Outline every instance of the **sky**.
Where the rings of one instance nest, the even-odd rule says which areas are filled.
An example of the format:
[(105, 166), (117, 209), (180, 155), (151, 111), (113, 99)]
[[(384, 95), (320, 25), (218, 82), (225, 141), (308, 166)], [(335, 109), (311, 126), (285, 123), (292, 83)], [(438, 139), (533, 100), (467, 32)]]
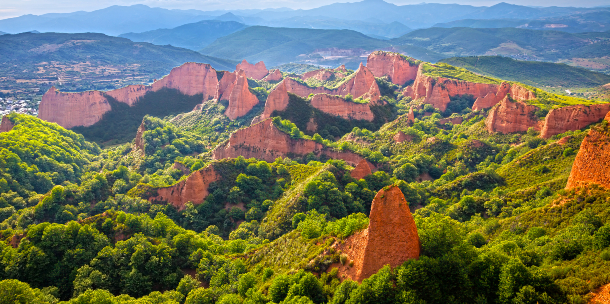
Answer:
[[(159, 7), (171, 9), (190, 9), (207, 10), (267, 8), (274, 8), (287, 7), (295, 9), (309, 9), (337, 2), (358, 2), (358, 0), (97, 0), (93, 1), (89, 0), (0, 0), (0, 19), (15, 17), (27, 14), (64, 13), (79, 11), (91, 11), (104, 8), (113, 5), (126, 5), (143, 4), (153, 7)], [(589, 7), (610, 5), (610, 0), (507, 0), (508, 3), (533, 6), (570, 6)], [(434, 3), (455, 3), (478, 6), (490, 6), (503, 1), (491, 0), (432, 0), (425, 2)], [(422, 0), (385, 0), (398, 5), (415, 4), (423, 2)]]

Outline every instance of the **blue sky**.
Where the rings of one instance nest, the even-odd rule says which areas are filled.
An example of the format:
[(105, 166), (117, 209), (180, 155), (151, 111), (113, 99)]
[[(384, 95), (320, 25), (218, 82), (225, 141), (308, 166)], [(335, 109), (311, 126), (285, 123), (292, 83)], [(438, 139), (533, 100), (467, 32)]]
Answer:
[[(153, 7), (160, 7), (172, 9), (192, 9), (205, 10), (228, 9), (273, 8), (284, 7), (308, 9), (336, 2), (357, 2), (358, 0), (236, 0), (97, 0), (93, 1), (89, 0), (0, 0), (0, 19), (19, 16), (26, 14), (62, 13), (82, 10), (90, 11), (107, 7), (113, 5), (124, 5), (143, 4)], [(604, 5), (610, 5), (610, 0), (508, 0), (509, 3), (534, 6), (573, 6), (588, 7)], [(494, 0), (435, 0), (425, 2), (434, 3), (455, 3), (479, 6), (489, 6), (502, 1)], [(399, 5), (421, 3), (423, 0), (385, 0)]]

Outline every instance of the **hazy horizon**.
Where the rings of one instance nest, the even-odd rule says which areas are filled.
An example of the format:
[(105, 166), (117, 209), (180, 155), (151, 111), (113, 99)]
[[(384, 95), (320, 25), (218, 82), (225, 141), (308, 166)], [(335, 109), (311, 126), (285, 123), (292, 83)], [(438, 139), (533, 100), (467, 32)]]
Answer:
[[(94, 11), (115, 5), (128, 6), (139, 4), (166, 9), (194, 9), (203, 11), (222, 10), (267, 9), (285, 8), (300, 9), (310, 9), (334, 3), (361, 2), (360, 1), (330, 0), (260, 0), (256, 1), (246, 0), (227, 0), (223, 1), (213, 0), (196, 1), (190, 0), (99, 0), (94, 3), (75, 0), (62, 0), (58, 1), (44, 0), (3, 0), (4, 4), (0, 8), (0, 19), (6, 19), (30, 14), (39, 15), (50, 13), (70, 13), (78, 11)], [(478, 0), (468, 0), (456, 2), (455, 0), (444, 0), (428, 2), (423, 2), (419, 0), (386, 0), (386, 2), (401, 5), (428, 3), (455, 4), (478, 6), (491, 6), (502, 2), (533, 7), (561, 6), (568, 7), (587, 7), (606, 6), (610, 5), (610, 0), (583, 0), (578, 2), (578, 6), (574, 6), (574, 1), (564, 0), (524, 0), (502, 1)]]

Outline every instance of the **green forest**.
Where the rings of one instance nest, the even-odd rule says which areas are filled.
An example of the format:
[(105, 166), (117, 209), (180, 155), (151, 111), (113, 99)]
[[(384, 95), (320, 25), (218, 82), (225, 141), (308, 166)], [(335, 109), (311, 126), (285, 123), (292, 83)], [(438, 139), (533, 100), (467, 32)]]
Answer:
[[(590, 130), (610, 135), (610, 124), (606, 121), (543, 139), (535, 128), (510, 134), (489, 133), (485, 124), (489, 110), (473, 111), (474, 95), (452, 96), (445, 112), (403, 95), (403, 88), (377, 77), (383, 105), (371, 106), (374, 121), (346, 120), (311, 107), (311, 98), (290, 94), (288, 107), (271, 115), (274, 127), (300, 142), (315, 141), (330, 151), (350, 152), (372, 164), (374, 172), (356, 180), (352, 163), (311, 153), (268, 160), (240, 157), (215, 160), (212, 151), (261, 113), (273, 84), (249, 79), (249, 87), (260, 101), (249, 113), (233, 121), (224, 116), (226, 102), (205, 102), (197, 111), (190, 111), (201, 102), (201, 96), (183, 96), (172, 89), (147, 95), (131, 108), (110, 99), (112, 109), (95, 125), (68, 130), (34, 117), (13, 113), (5, 116), (14, 126), (0, 137), (0, 303), (176, 303), (180, 304), (349, 303), (476, 303), (523, 304), (588, 303), (596, 290), (610, 281), (610, 191), (594, 184), (566, 191), (566, 184), (581, 145)], [(355, 263), (340, 247), (372, 224), (371, 207), (377, 193), (395, 185), (406, 198), (421, 243), (419, 259), (409, 259), (394, 267), (387, 265), (360, 283), (343, 276)], [(213, 170), (215, 176), (202, 200), (177, 203), (159, 197), (169, 189), (180, 189), (190, 178)], [(443, 63), (426, 64), (424, 72), (430, 76), (497, 84), (502, 81)], [(538, 98), (528, 103), (547, 109), (579, 103), (600, 102), (561, 96), (528, 86)], [(294, 71), (308, 70), (308, 66), (287, 66)], [(346, 102), (368, 102), (345, 95)], [(307, 123), (313, 119), (318, 127), (308, 131)], [(323, 85), (337, 85), (333, 79)], [(175, 100), (170, 108), (166, 100)]]

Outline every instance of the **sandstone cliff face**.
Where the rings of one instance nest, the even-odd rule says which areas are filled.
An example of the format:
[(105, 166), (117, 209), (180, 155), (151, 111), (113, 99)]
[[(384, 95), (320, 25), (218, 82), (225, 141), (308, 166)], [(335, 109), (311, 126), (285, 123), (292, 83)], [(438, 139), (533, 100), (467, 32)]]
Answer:
[(286, 78), (273, 89), (269, 94), (266, 101), (264, 110), (262, 114), (253, 120), (252, 124), (254, 124), (267, 119), (271, 117), (272, 113), (277, 110), (277, 111), (281, 111), (285, 110), (289, 103), (288, 87), (287, 84), (290, 80), (289, 78)]
[(0, 133), (4, 132), (8, 132), (12, 130), (14, 126), (14, 125), (9, 119), (7, 116), (3, 116), (1, 121), (0, 124)]
[(535, 99), (534, 93), (519, 85), (511, 85), (507, 83), (502, 83), (501, 85), (476, 83), (439, 77), (440, 78), (434, 78), (423, 74), (422, 66), (420, 65), (414, 84), (405, 88), (403, 94), (413, 99), (424, 98), (424, 102), (432, 105), (442, 111), (446, 109), (447, 105), (450, 101), (450, 96), (465, 95), (467, 94), (472, 95), (477, 99), (472, 110), (479, 110), (492, 107), (503, 99), (510, 93), (512, 98), (519, 101)]
[(224, 114), (230, 119), (233, 120), (239, 117), (246, 115), (259, 101), (257, 97), (251, 92), (250, 92), (246, 76), (243, 70), (239, 70), (235, 83), (232, 87), (229, 97), (229, 104)]
[(387, 76), (392, 83), (402, 86), (408, 81), (416, 79), (418, 70), (418, 64), (412, 64), (400, 54), (380, 51), (377, 51), (370, 54), (367, 59), (367, 68), (377, 77)]
[(276, 69), (269, 71), (269, 74), (262, 80), (270, 82), (271, 81), (278, 81), (282, 80), (283, 77), (281, 71), (277, 69)]
[(340, 79), (345, 77), (347, 73), (347, 71), (345, 67), (345, 65), (343, 65), (333, 70), (325, 69), (321, 69), (308, 72), (305, 73), (301, 75), (301, 80), (306, 80), (310, 78), (314, 78), (319, 80), (322, 81), (326, 81), (330, 79), (334, 76), (336, 79)]
[(180, 211), (185, 209), (185, 204), (190, 201), (195, 205), (201, 204), (209, 194), (208, 188), (212, 182), (218, 181), (222, 178), (215, 170), (213, 165), (209, 165), (209, 166), (200, 170), (196, 171), (186, 179), (173, 186), (157, 189), (157, 197), (151, 198), (150, 201), (166, 201), (171, 204)]
[(538, 108), (520, 101), (513, 102), (509, 100), (507, 95), (498, 105), (491, 109), (485, 123), (489, 132), (497, 132), (505, 134), (519, 132), (526, 132), (531, 126), (537, 130), (541, 130), (541, 122), (539, 122), (534, 114)]
[(359, 282), (369, 277), (388, 263), (392, 268), (400, 265), (407, 260), (420, 258), (420, 242), (415, 223), (403, 194), (397, 186), (391, 186), (379, 191), (372, 203), (369, 225), (367, 229), (348, 238), (344, 244), (338, 245), (339, 249), (348, 255), (353, 264), (352, 269), (339, 269), (341, 273)]
[(363, 95), (370, 92), (371, 90), (379, 92), (379, 89), (374, 76), (372, 72), (360, 63), (359, 69), (355, 73), (355, 75), (335, 90), (337, 95), (346, 96), (344, 95), (351, 94), (355, 98), (361, 97)]
[(409, 111), (407, 116), (408, 122), (409, 122), (413, 123), (415, 119), (414, 110), (413, 112), (413, 107), (411, 107)]
[(100, 91), (89, 91), (77, 93), (67, 93), (59, 92), (54, 86), (45, 93), (39, 106), (39, 118), (49, 122), (54, 122), (67, 129), (79, 126), (91, 126), (102, 118), (103, 114), (111, 110), (110, 104)]
[(367, 160), (363, 159), (358, 164), (350, 173), (353, 178), (357, 180), (359, 180), (363, 178), (368, 175), (372, 174), (373, 172), (371, 168), (371, 165)]
[(325, 155), (330, 158), (337, 159), (342, 159), (351, 165), (355, 165), (360, 162), (363, 158), (358, 155), (351, 152), (340, 152), (331, 150), (322, 145), (312, 140), (300, 139), (294, 139), (274, 126), (270, 118), (261, 122), (235, 132), (231, 135), (228, 141), (223, 144), (218, 146), (212, 153), (212, 157), (216, 160), (226, 158), (235, 158), (241, 155), (248, 159), (252, 157), (270, 162), (272, 162), (278, 157), (289, 157), (302, 156), (311, 152), (318, 156)]
[(264, 78), (269, 72), (266, 68), (265, 64), (261, 61), (255, 64), (252, 64), (248, 63), (245, 59), (239, 64), (238, 64), (236, 68), (236, 73), (240, 70), (246, 71), (245, 72), (247, 78), (252, 78), (258, 80), (260, 80)]
[(193, 63), (187, 63), (175, 68), (168, 75), (149, 86), (139, 85), (133, 85), (103, 93), (99, 91), (91, 91), (76, 93), (61, 93), (53, 87), (44, 95), (39, 108), (39, 118), (51, 122), (55, 122), (67, 129), (77, 126), (90, 126), (100, 120), (103, 114), (112, 109), (104, 94), (105, 94), (119, 101), (132, 106), (148, 92), (154, 92), (164, 88), (175, 89), (186, 95), (193, 95), (202, 94), (204, 101), (216, 96), (218, 89), (218, 81), (216, 72), (209, 64)]
[(217, 90), (217, 92), (214, 98), (217, 100), (228, 100), (229, 98), (230, 93), (237, 78), (237, 73), (233, 73), (226, 71), (224, 71), (223, 76), (218, 83)]
[(590, 184), (597, 184), (607, 189), (610, 189), (610, 137), (607, 130), (603, 133), (595, 129), (591, 129), (583, 141), (575, 160), (567, 184), (566, 189), (571, 189)]
[(203, 101), (210, 99), (215, 97), (218, 83), (216, 72), (209, 64), (196, 63), (190, 62), (182, 65), (171, 70), (170, 74), (155, 82), (151, 86), (137, 85), (132, 85), (116, 90), (106, 92), (106, 94), (121, 102), (125, 103), (131, 106), (137, 102), (139, 98), (143, 97), (147, 92), (155, 92), (165, 88), (175, 89), (186, 95), (191, 95), (203, 94)]
[(312, 106), (328, 114), (341, 117), (345, 119), (362, 120), (373, 121), (374, 116), (368, 104), (357, 103), (349, 101), (337, 96), (324, 94), (316, 94), (311, 101)]
[(554, 135), (563, 133), (572, 130), (578, 130), (603, 119), (610, 111), (610, 104), (600, 104), (589, 106), (579, 105), (560, 108), (551, 110), (546, 117), (540, 136), (543, 138), (549, 138)]
[(402, 131), (398, 131), (393, 137), (394, 142), (397, 143), (401, 143), (405, 141), (411, 141), (412, 139), (412, 137), (407, 135), (403, 132)]

